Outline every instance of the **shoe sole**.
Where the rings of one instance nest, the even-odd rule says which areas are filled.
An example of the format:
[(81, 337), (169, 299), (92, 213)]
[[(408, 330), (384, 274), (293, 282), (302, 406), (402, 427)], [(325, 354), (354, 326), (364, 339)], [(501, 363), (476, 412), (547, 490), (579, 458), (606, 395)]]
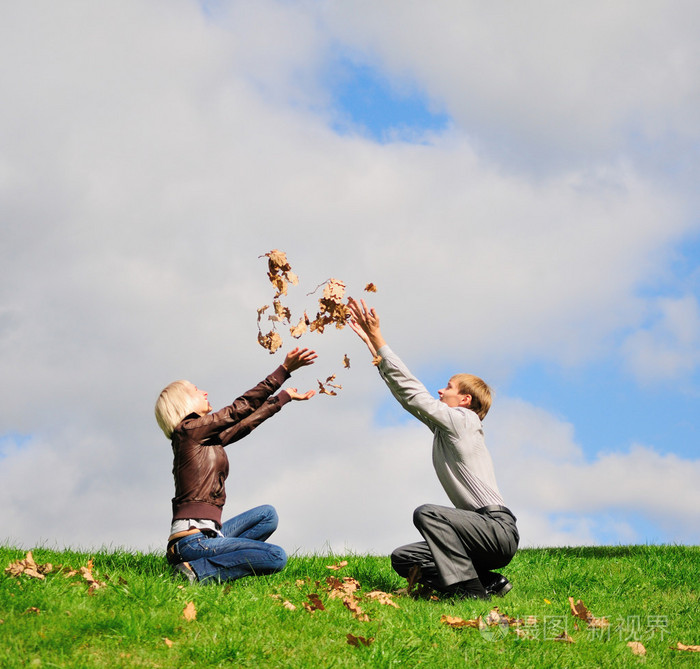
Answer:
[(508, 582), (499, 590), (490, 593), (495, 596), (502, 597), (506, 595), (512, 588), (512, 583)]

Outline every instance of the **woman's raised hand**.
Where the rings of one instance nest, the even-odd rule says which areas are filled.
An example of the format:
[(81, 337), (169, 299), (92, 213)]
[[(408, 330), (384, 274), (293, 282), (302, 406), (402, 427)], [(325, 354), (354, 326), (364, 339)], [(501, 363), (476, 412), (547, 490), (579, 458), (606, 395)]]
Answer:
[(289, 387), (284, 389), (289, 395), (291, 400), (295, 400), (300, 401), (307, 400), (315, 395), (315, 390), (310, 390), (303, 394), (299, 393), (296, 388)]
[(297, 347), (287, 353), (283, 366), (285, 367), (290, 374), (301, 367), (313, 364), (317, 356), (315, 351), (307, 348), (301, 349)]

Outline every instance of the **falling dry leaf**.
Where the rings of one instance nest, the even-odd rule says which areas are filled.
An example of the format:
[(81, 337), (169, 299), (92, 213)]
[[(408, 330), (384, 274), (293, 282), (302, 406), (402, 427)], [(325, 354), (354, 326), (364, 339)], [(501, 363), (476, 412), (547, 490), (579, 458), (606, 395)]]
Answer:
[(677, 642), (677, 646), (671, 648), (675, 650), (694, 652), (700, 652), (700, 645), (687, 645), (680, 643), (682, 642)]
[(186, 604), (183, 610), (183, 617), (186, 621), (190, 622), (196, 620), (197, 612), (194, 603), (191, 601)]
[(642, 656), (646, 655), (646, 649), (643, 644), (637, 641), (631, 641), (626, 644), (631, 650), (633, 654), (638, 656)]
[(275, 298), (279, 297), (287, 294), (287, 284), (298, 285), (298, 277), (292, 271), (284, 252), (275, 249), (263, 255), (268, 258), (268, 277), (271, 283), (276, 290)]
[(356, 636), (350, 633), (349, 632), (346, 636), (348, 644), (356, 647), (361, 646), (368, 646), (374, 641), (374, 637), (367, 638), (360, 636)]
[(347, 566), (348, 562), (347, 560), (345, 560), (333, 565), (326, 565), (326, 568), (331, 570), (335, 570), (336, 571), (341, 569), (346, 566)]
[(343, 364), (344, 368), (349, 369), (350, 367), (350, 360), (346, 353), (343, 359)]
[(376, 293), (377, 291), (376, 287), (373, 283), (369, 283), (365, 286), (364, 291), (372, 293)]
[(269, 350), (271, 354), (275, 353), (282, 345), (282, 340), (280, 335), (275, 331), (273, 330), (264, 335), (260, 331), (258, 334), (258, 341), (262, 347)]
[(305, 312), (304, 315), (300, 320), (299, 323), (295, 326), (290, 327), (290, 333), (292, 337), (296, 338), (300, 338), (306, 331), (309, 323), (308, 317)]
[(291, 312), (289, 308), (282, 305), (282, 303), (278, 300), (276, 298), (273, 302), (274, 314), (268, 317), (269, 320), (275, 322), (285, 322), (289, 323), (291, 316)]
[(323, 295), (319, 300), (319, 310), (314, 320), (309, 326), (311, 331), (316, 331), (322, 334), (326, 326), (335, 323), (337, 329), (342, 329), (350, 317), (349, 307), (342, 302), (345, 291), (345, 284), (340, 280), (332, 278), (325, 282)]
[(319, 394), (325, 394), (331, 396), (335, 396), (338, 394), (333, 390), (329, 390), (328, 388), (342, 389), (342, 385), (333, 383), (337, 375), (331, 374), (325, 381), (317, 380), (319, 387)]

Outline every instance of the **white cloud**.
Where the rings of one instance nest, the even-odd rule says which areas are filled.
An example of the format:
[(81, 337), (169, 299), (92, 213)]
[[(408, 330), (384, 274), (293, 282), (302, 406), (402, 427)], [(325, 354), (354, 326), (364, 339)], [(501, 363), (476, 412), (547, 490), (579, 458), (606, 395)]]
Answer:
[(635, 331), (625, 341), (622, 348), (628, 368), (641, 382), (648, 384), (658, 381), (668, 381), (691, 376), (700, 363), (700, 309), (696, 298), (692, 294), (679, 298), (659, 298), (651, 303), (653, 321), (649, 327)]

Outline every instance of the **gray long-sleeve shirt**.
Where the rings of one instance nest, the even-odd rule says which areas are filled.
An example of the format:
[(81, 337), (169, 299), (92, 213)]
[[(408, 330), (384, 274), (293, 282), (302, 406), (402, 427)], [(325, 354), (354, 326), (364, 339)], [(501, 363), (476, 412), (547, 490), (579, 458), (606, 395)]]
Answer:
[(491, 457), (485, 445), (483, 428), (479, 417), (472, 410), (460, 407), (452, 408), (432, 396), (425, 387), (408, 369), (395, 353), (386, 344), (377, 352), (381, 359), (378, 367), (381, 376), (394, 396), (404, 408), (430, 428), (433, 433), (433, 464), (438, 477), (447, 495), (456, 508), (467, 510), (475, 510), (488, 505), (504, 505), (496, 481)]

